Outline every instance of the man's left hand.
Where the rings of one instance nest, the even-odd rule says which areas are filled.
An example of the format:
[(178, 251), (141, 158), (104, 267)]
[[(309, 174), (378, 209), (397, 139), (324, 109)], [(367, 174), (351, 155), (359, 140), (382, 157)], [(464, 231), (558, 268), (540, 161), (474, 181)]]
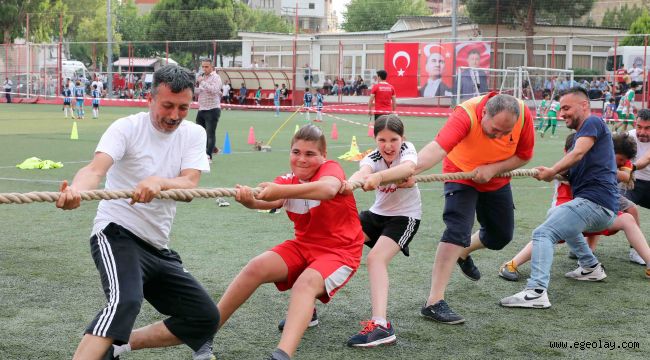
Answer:
[(152, 201), (157, 195), (159, 195), (162, 189), (160, 183), (159, 178), (154, 176), (146, 178), (139, 183), (134, 190), (130, 204), (132, 205), (138, 202), (143, 203), (148, 203)]
[(546, 167), (540, 166), (540, 167), (533, 168), (538, 171), (538, 175), (533, 176), (538, 180), (549, 182), (553, 180), (556, 174), (556, 173), (553, 169)]
[(478, 167), (474, 169), (475, 174), (472, 180), (477, 183), (482, 184), (489, 182), (496, 174), (497, 176), (495, 169), (492, 167), (487, 165), (483, 165)]

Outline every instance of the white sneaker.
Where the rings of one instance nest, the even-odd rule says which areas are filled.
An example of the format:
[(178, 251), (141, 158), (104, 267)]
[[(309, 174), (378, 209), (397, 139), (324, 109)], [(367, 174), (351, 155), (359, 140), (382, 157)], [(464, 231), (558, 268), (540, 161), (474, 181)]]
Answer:
[(638, 253), (634, 248), (630, 248), (629, 257), (630, 262), (636, 263), (642, 265), (646, 265), (646, 262), (642, 259)]
[(526, 289), (518, 293), (500, 300), (500, 305), (506, 307), (533, 308), (538, 308), (542, 309), (551, 307), (551, 304), (548, 298), (547, 290), (543, 289), (544, 290), (540, 293), (534, 289)]
[(576, 280), (589, 281), (601, 281), (607, 277), (603, 266), (599, 263), (593, 268), (583, 268), (580, 266), (573, 271), (566, 273), (564, 277), (571, 278)]

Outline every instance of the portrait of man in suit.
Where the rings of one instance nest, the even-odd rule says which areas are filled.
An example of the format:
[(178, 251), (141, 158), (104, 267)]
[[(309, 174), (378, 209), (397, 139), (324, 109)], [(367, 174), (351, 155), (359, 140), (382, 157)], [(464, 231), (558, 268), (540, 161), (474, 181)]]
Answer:
[(488, 91), (487, 76), (484, 70), (475, 69), (480, 67), (481, 54), (478, 49), (471, 49), (467, 56), (467, 66), (474, 69), (463, 69), (461, 73), (460, 90), (461, 99), (466, 99), (484, 94)]
[(419, 91), (420, 96), (426, 97), (443, 96), (448, 96), (452, 95), (449, 87), (443, 80), (443, 76), (447, 60), (446, 50), (438, 44), (427, 44), (423, 49), (426, 60), (425, 67), (426, 77), (422, 82)]

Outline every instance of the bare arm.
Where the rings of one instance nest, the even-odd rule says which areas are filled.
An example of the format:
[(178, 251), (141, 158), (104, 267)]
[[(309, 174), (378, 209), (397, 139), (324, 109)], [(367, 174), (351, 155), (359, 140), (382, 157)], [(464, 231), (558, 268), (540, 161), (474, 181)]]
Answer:
[(632, 171), (628, 169), (624, 169), (626, 170), (617, 170), (617, 182), (622, 183), (628, 183), (630, 180)]
[(404, 180), (414, 175), (416, 166), (414, 162), (410, 161), (406, 161), (394, 167), (388, 169), (373, 173), (366, 177), (363, 189), (367, 191), (376, 189), (381, 183), (390, 183)]
[(634, 164), (636, 166), (636, 170), (640, 170), (646, 168), (649, 164), (650, 166), (650, 151), (648, 151), (641, 156), (640, 156)]
[(279, 208), (283, 206), (284, 200), (267, 201), (255, 199), (251, 188), (247, 186), (238, 185), (236, 185), (237, 192), (235, 198), (241, 204), (250, 209), (254, 209), (267, 210)]
[(396, 97), (394, 94), (392, 97), (392, 112), (395, 113), (396, 111), (396, 104), (397, 102)]
[(70, 187), (65, 179), (60, 186), (61, 195), (56, 203), (56, 207), (66, 210), (70, 210), (79, 207), (81, 199), (78, 191), (83, 191), (96, 189), (101, 181), (104, 177), (109, 169), (113, 164), (113, 160), (108, 154), (101, 152), (97, 152), (94, 156), (93, 160), (87, 165), (79, 170), (76, 174)]
[(259, 185), (264, 189), (256, 196), (257, 200), (273, 201), (283, 199), (299, 199), (322, 200), (328, 200), (334, 198), (338, 193), (342, 186), (342, 182), (338, 178), (331, 176), (324, 176), (318, 180), (311, 183), (282, 185), (273, 183), (263, 183)]
[(432, 141), (423, 148), (418, 152), (418, 163), (415, 169), (414, 174), (418, 174), (431, 168), (442, 161), (446, 157), (447, 153), (436, 141)]
[(198, 186), (201, 174), (200, 170), (192, 169), (185, 169), (180, 172), (179, 177), (171, 178), (167, 178), (155, 176), (151, 176), (144, 179), (137, 184), (133, 194), (131, 204), (138, 202), (147, 203), (154, 199), (161, 191), (172, 189), (188, 189), (195, 188)]
[(578, 138), (575, 142), (574, 148), (555, 164), (551, 168), (541, 167), (535, 168), (540, 172), (536, 177), (538, 180), (551, 181), (556, 174), (564, 172), (570, 168), (582, 159), (588, 151), (592, 148), (595, 143), (595, 138), (584, 136)]
[(372, 112), (374, 105), (375, 94), (371, 94), (369, 98), (368, 106), (369, 108), (369, 114), (372, 114)]

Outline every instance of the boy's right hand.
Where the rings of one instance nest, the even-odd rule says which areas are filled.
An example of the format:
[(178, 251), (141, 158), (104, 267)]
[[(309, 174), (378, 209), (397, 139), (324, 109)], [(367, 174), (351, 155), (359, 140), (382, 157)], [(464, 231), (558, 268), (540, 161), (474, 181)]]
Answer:
[(255, 201), (252, 190), (250, 187), (243, 185), (239, 185), (238, 183), (235, 187), (237, 191), (236, 190), (235, 200), (243, 205), (247, 207), (249, 207), (253, 205)]
[(60, 208), (64, 210), (71, 210), (76, 208), (80, 206), (81, 198), (80, 194), (73, 187), (69, 186), (67, 180), (64, 180), (60, 186), (60, 195), (56, 203), (56, 207)]

